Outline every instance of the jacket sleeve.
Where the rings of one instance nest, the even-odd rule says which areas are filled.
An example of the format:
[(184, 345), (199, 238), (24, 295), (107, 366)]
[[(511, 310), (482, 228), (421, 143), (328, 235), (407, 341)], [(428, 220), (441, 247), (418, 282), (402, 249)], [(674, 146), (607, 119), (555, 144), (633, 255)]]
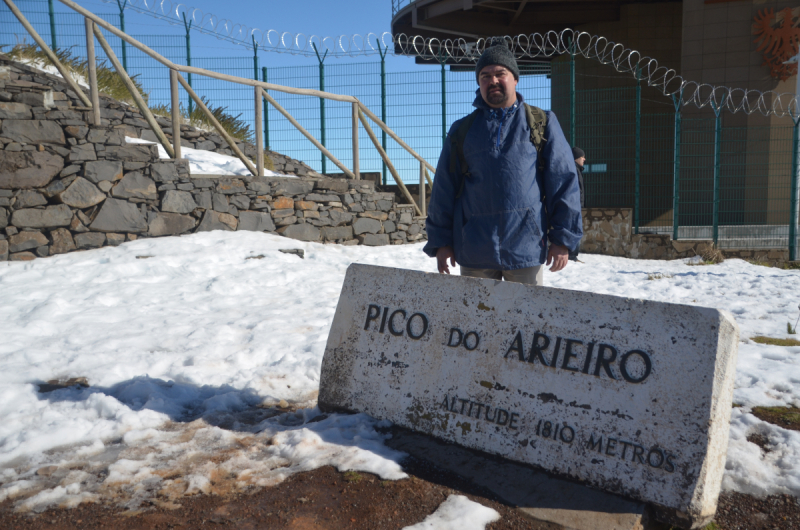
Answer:
[(545, 136), (547, 140), (542, 149), (546, 162), (543, 178), (543, 186), (549, 227), (548, 238), (551, 243), (564, 246), (573, 251), (578, 248), (583, 235), (581, 214), (580, 191), (576, 166), (571, 149), (553, 112), (547, 112), (547, 122)]
[(432, 191), (427, 213), (426, 228), (428, 240), (423, 250), (429, 257), (435, 257), (438, 249), (445, 246), (453, 247), (453, 223), (457, 189), (459, 182), (457, 175), (451, 174), (450, 169), (451, 143), (451, 135), (455, 133), (459, 120), (454, 123), (444, 143), (437, 166), (433, 182)]

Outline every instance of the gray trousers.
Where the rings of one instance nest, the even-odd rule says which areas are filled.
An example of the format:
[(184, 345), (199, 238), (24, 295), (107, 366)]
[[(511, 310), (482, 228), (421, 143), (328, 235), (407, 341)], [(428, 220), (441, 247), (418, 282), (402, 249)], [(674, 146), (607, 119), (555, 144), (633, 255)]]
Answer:
[(460, 268), (462, 276), (488, 279), (501, 280), (537, 286), (543, 286), (543, 265), (533, 267), (511, 270), (477, 269), (461, 266)]

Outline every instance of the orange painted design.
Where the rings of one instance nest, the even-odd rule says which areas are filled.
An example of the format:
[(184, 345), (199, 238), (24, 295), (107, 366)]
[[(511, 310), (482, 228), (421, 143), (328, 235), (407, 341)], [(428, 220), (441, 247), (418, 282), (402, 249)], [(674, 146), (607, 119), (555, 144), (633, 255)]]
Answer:
[(800, 41), (800, 8), (786, 8), (780, 11), (775, 16), (774, 9), (770, 8), (759, 12), (755, 18), (752, 28), (752, 34), (756, 37), (754, 41), (758, 46), (757, 51), (763, 51), (764, 57), (763, 65), (768, 66), (772, 77), (784, 81), (797, 73), (797, 63), (791, 64), (783, 64), (784, 62), (797, 54)]

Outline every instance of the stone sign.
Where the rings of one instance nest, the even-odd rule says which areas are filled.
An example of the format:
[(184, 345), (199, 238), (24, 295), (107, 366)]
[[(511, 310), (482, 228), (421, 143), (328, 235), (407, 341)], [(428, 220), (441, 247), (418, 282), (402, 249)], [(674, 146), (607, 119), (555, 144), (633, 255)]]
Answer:
[(661, 517), (689, 527), (706, 523), (715, 513), (726, 456), (739, 331), (730, 313), (709, 308), (663, 303), (559, 289), (353, 264), (347, 272), (322, 363), (319, 404), (322, 409), (358, 411), (452, 442), (544, 468), (601, 489), (653, 504)]

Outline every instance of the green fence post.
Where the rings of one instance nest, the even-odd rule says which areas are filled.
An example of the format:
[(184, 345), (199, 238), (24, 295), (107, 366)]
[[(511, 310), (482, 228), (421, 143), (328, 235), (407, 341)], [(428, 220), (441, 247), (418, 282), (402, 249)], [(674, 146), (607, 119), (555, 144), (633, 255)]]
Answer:
[[(378, 51), (381, 58), (381, 118), (384, 123), (387, 123), (386, 108), (386, 85), (385, 62), (385, 57), (389, 47), (387, 45), (382, 53), (380, 40), (376, 39), (378, 46)], [(387, 165), (382, 160), (382, 182), (385, 187), (387, 184)], [(382, 147), (385, 153), (386, 152), (387, 144), (387, 136), (386, 131), (382, 130)]]
[[(268, 108), (268, 101), (265, 99), (263, 103), (263, 112), (264, 116), (263, 120), (264, 124), (264, 135), (265, 147), (268, 151), (270, 148), (269, 131)], [(263, 82), (267, 83), (267, 67), (262, 67), (262, 78)]]
[(800, 142), (800, 135), (797, 128), (800, 124), (800, 114), (797, 116), (792, 116), (794, 124), (793, 131), (793, 142), (792, 147), (793, 151), (792, 164), (791, 187), (790, 198), (791, 202), (790, 209), (789, 232), (789, 261), (796, 261), (797, 224), (798, 210), (798, 168), (800, 165), (800, 145), (797, 144)]
[[(124, 2), (117, 0), (118, 5), (120, 13), (120, 30), (125, 33), (125, 21), (124, 10), (127, 5), (128, 0), (124, 0)], [(123, 69), (126, 71), (128, 70), (127, 62), (126, 41), (121, 39), (121, 49)]]
[(576, 89), (575, 84), (576, 80), (575, 78), (576, 74), (575, 69), (575, 57), (573, 51), (573, 46), (570, 42), (570, 120), (570, 143), (574, 148), (576, 140)]
[(55, 22), (54, 15), (54, 7), (53, 0), (48, 0), (49, 20), (50, 25), (51, 41), (51, 49), (55, 51), (57, 47), (56, 34)]
[[(190, 29), (193, 21), (187, 21), (185, 14), (184, 12), (182, 15), (186, 32), (185, 36), (186, 46), (186, 54), (187, 66), (191, 66), (190, 38)], [(193, 111), (193, 102), (191, 97), (187, 93), (188, 103), (188, 110), (190, 117)], [(192, 74), (188, 72), (187, 77), (187, 81), (190, 87), (192, 87)]]
[(442, 121), (442, 130), (443, 146), (446, 139), (447, 134), (446, 111), (446, 79), (445, 60), (443, 54), (439, 59), (441, 66), (441, 89)]
[(712, 238), (715, 245), (718, 243), (719, 219), (719, 186), (721, 165), (721, 161), (720, 157), (721, 153), (721, 107), (712, 102), (711, 106), (715, 113), (715, 134), (714, 157), (713, 190), (713, 229)]
[[(326, 50), (324, 55), (320, 58), (316, 45), (312, 43), (315, 52), (319, 62), (319, 90), (324, 92), (324, 59), (326, 58), (328, 51)], [(320, 106), (321, 136), (320, 141), (323, 147), (326, 146), (325, 123), (325, 102), (324, 98), (320, 98)], [(326, 159), (325, 155), (321, 153), (321, 158), (322, 174), (326, 174)]]
[(252, 42), (254, 50), (254, 54), (253, 58), (254, 64), (254, 80), (258, 81), (259, 77), (258, 54), (257, 56), (258, 45), (255, 40), (254, 36), (251, 35)]
[(679, 205), (680, 201), (679, 197), (680, 185), (680, 154), (681, 132), (681, 114), (680, 110), (682, 103), (682, 88), (678, 95), (673, 94), (673, 98), (675, 109), (675, 118), (674, 127), (675, 131), (674, 148), (674, 165), (673, 188), (673, 240), (678, 240), (679, 218)]
[(641, 133), (641, 86), (639, 76), (639, 70), (637, 66), (636, 75), (637, 84), (636, 88), (635, 145), (635, 192), (634, 215), (634, 224), (635, 234), (639, 234), (640, 220), (640, 165), (641, 153), (640, 149)]

